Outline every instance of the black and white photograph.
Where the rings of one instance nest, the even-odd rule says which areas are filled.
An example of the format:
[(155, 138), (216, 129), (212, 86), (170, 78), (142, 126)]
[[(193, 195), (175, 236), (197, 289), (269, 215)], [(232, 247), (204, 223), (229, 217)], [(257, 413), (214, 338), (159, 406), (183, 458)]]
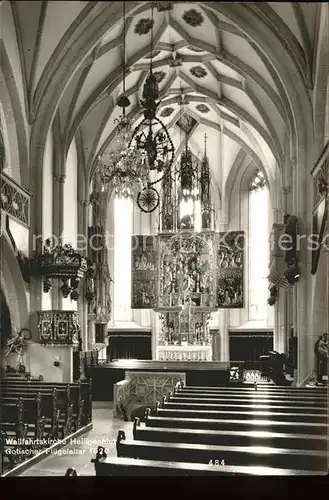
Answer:
[[(317, 481), (328, 475), (329, 196), (329, 2), (59, 1), (0, 0), (0, 312), (0, 478), (26, 486), (23, 478), (71, 478), (83, 496), (94, 478), (140, 477), (149, 489), (151, 476), (234, 478), (233, 488), (243, 484), (233, 476), (243, 476), (257, 483), (243, 492), (261, 492), (263, 500), (284, 488), (258, 489), (262, 477), (281, 478), (306, 476)], [(107, 495), (137, 494), (132, 482), (125, 480), (116, 492), (111, 481)], [(166, 495), (190, 497), (191, 479), (186, 487), (166, 484)], [(60, 482), (48, 483), (41, 496), (51, 494)], [(225, 490), (221, 482), (213, 491), (221, 497)], [(318, 482), (309, 494), (323, 490)], [(156, 481), (156, 496), (163, 487)]]

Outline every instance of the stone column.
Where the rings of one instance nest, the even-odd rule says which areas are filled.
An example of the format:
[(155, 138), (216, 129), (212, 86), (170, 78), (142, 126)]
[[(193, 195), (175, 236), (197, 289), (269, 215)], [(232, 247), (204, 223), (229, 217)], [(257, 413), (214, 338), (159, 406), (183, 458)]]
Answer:
[[(88, 227), (89, 207), (90, 203), (89, 200), (84, 200), (79, 202), (78, 209), (78, 246), (77, 250), (87, 257), (88, 251)], [(84, 296), (85, 288), (85, 279), (80, 286), (81, 293), (78, 302), (78, 313), (80, 326), (81, 330), (82, 346), (82, 350), (87, 350), (88, 346), (88, 306), (86, 300)], [(81, 239), (80, 241), (79, 235), (81, 235)]]
[[(312, 351), (312, 316), (310, 313), (309, 292), (312, 278), (310, 272), (310, 254), (307, 248), (307, 240), (305, 238), (300, 241), (300, 248), (298, 252), (301, 275), (294, 287), (293, 298), (293, 326), (298, 338), (297, 353), (297, 369), (295, 379), (297, 385), (303, 385), (312, 371), (313, 359), (314, 355)], [(312, 191), (307, 187), (310, 185), (309, 170), (313, 162), (313, 154), (311, 150), (306, 150), (304, 145), (300, 143), (298, 151), (298, 157), (291, 158), (292, 180), (293, 191), (292, 196), (293, 209), (292, 213), (298, 217), (299, 225), (299, 231), (304, 235), (310, 234), (311, 230), (311, 223), (312, 219), (311, 214), (313, 202), (310, 202), (313, 197)]]
[[(63, 230), (64, 212), (64, 185), (66, 176), (63, 174), (54, 174), (53, 191), (53, 234), (55, 238), (59, 239), (61, 235)], [(62, 308), (62, 296), (60, 288), (61, 284), (59, 280), (53, 280), (52, 289), (52, 309), (57, 310)]]
[(219, 356), (219, 360), (225, 362), (229, 361), (229, 327), (228, 323), (229, 315), (229, 309), (221, 309), (219, 316), (219, 340), (216, 344), (220, 350), (216, 352), (216, 356)]
[(220, 333), (218, 329), (213, 328), (209, 330), (211, 335), (212, 341), (212, 361), (221, 361), (221, 338)]

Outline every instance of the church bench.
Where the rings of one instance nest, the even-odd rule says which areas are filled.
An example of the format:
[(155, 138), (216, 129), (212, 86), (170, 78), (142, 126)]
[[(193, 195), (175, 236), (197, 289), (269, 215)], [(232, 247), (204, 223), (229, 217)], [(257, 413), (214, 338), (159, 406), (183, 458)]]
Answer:
[(91, 462), (94, 463), (96, 476), (154, 476), (158, 477), (163, 476), (221, 476), (244, 475), (266, 475), (270, 476), (313, 475), (319, 475), (319, 473), (314, 471), (304, 471), (281, 469), (265, 467), (237, 466), (217, 465), (169, 462), (161, 461), (139, 460), (128, 458), (111, 457), (104, 460), (91, 459)]
[(194, 396), (196, 397), (170, 396), (165, 400), (175, 403), (193, 403), (197, 404), (206, 403), (211, 403), (215, 404), (222, 403), (252, 403), (287, 405), (288, 402), (289, 405), (322, 407), (327, 405), (327, 398), (308, 399), (300, 398), (302, 399), (291, 398), (288, 396), (284, 398), (275, 398), (271, 396), (265, 396), (261, 397), (257, 395), (253, 396), (243, 396), (225, 395), (227, 396), (209, 397), (209, 398)]
[(28, 388), (19, 389), (6, 387), (2, 394), (6, 397), (15, 398), (29, 398), (40, 394), (42, 398), (41, 401), (42, 415), (45, 419), (45, 426), (44, 424), (45, 435), (47, 439), (60, 439), (64, 434), (65, 419), (61, 418), (61, 411), (58, 402), (58, 395), (56, 389), (32, 390)]
[[(40, 393), (35, 396), (31, 397), (21, 398), (23, 405), (23, 417), (24, 421), (28, 423), (28, 435), (32, 433), (35, 440), (36, 439), (43, 439), (44, 435), (45, 417), (42, 416), (42, 397)], [(1, 404), (14, 404), (17, 402), (17, 398), (13, 397), (3, 397), (1, 400)]]
[(14, 403), (4, 402), (1, 398), (1, 420), (0, 424), (1, 432), (1, 468), (3, 469), (7, 466), (10, 468), (21, 462), (24, 458), (23, 452), (25, 447), (20, 440), (24, 440), (28, 432), (28, 425), (23, 418), (23, 404), (22, 400), (18, 398)]
[(73, 406), (72, 418), (75, 429), (76, 430), (92, 421), (92, 395), (91, 380), (81, 381), (65, 384), (67, 383), (42, 382), (38, 380), (33, 380), (21, 379), (12, 381), (7, 379), (3, 379), (4, 385), (12, 387), (28, 387), (34, 389), (39, 387), (42, 388), (54, 388), (61, 390), (66, 387), (69, 387), (69, 399)]
[(158, 441), (178, 443), (195, 443), (211, 445), (246, 446), (268, 446), (281, 448), (285, 448), (319, 450), (327, 450), (327, 435), (320, 436), (314, 435), (283, 433), (264, 431), (240, 431), (189, 429), (179, 428), (141, 427), (139, 424), (139, 419), (135, 420), (133, 430), (134, 439), (150, 441)]
[(319, 423), (297, 422), (275, 421), (266, 419), (262, 420), (257, 419), (251, 420), (225, 419), (211, 419), (201, 418), (189, 419), (181, 418), (159, 417), (150, 416), (146, 411), (145, 420), (146, 427), (160, 427), (183, 428), (188, 428), (210, 430), (258, 430), (293, 433), (318, 434), (323, 434), (327, 433), (327, 424)]
[(248, 419), (266, 419), (274, 421), (280, 421), (282, 420), (296, 422), (313, 422), (326, 423), (328, 419), (327, 413), (314, 414), (310, 413), (295, 413), (292, 409), (291, 413), (275, 412), (269, 409), (265, 410), (257, 410), (253, 411), (230, 409), (232, 410), (221, 410), (217, 411), (211, 410), (206, 411), (194, 409), (193, 410), (160, 408), (155, 408), (155, 415), (159, 417), (170, 417), (187, 418), (191, 419), (196, 418), (202, 418), (206, 417), (212, 419), (237, 419), (241, 420)]
[[(257, 391), (263, 392), (284, 393), (306, 393), (317, 394), (326, 393), (326, 388), (320, 387), (288, 387), (272, 385), (258, 384), (256, 383), (257, 387)], [(223, 387), (207, 387), (185, 386), (186, 387), (179, 386), (175, 388), (174, 392), (178, 392), (185, 393), (183, 392), (204, 393), (213, 393), (213, 394), (232, 391), (236, 392), (240, 391), (247, 392), (251, 392), (256, 391), (255, 384), (250, 385), (246, 384), (246, 386), (241, 388)]]
[(314, 406), (312, 405), (323, 406), (327, 404), (327, 398), (323, 397), (313, 398), (309, 398), (288, 396), (276, 396), (260, 395), (256, 392), (251, 395), (238, 395), (230, 394), (210, 397), (200, 396), (189, 396), (177, 395), (173, 396), (171, 395), (166, 399), (173, 402), (202, 403), (212, 403), (216, 404), (218, 402), (245, 402), (243, 403), (257, 402), (265, 404), (270, 403), (284, 404), (288, 403), (291, 405)]
[(154, 460), (199, 463), (205, 464), (217, 461), (220, 463), (224, 460), (225, 464), (235, 466), (247, 465), (252, 466), (262, 465), (271, 467), (288, 468), (293, 464), (296, 469), (303, 470), (312, 470), (324, 472), (327, 468), (327, 451), (299, 450), (280, 448), (248, 446), (211, 445), (147, 441), (141, 440), (126, 440), (124, 431), (119, 431), (116, 444), (117, 456), (127, 458), (135, 458), (147, 460)]
[[(198, 404), (190, 403), (176, 403), (171, 401), (165, 402), (163, 408), (168, 409), (196, 410), (201, 410), (207, 412), (211, 411), (232, 410), (230, 411), (266, 410), (275, 412), (290, 413), (290, 412), (299, 413), (311, 412), (314, 414), (319, 414), (327, 412), (327, 406), (325, 405), (318, 407), (311, 406), (283, 405), (271, 403), (272, 404), (253, 402), (249, 402), (244, 404), (232, 402), (228, 402), (215, 404), (202, 403)], [(160, 408), (160, 404), (158, 401), (158, 405)]]
[(8, 432), (8, 434), (4, 431), (0, 431), (0, 475), (2, 475), (9, 470), (20, 463), (23, 459), (23, 454), (20, 453), (21, 447), (16, 445), (10, 444), (10, 441), (14, 439)]
[(25, 438), (28, 431), (28, 424), (24, 421), (24, 417), (23, 402), (21, 398), (17, 398), (14, 402), (4, 402), (2, 397), (1, 399), (1, 422), (1, 428), (6, 434), (15, 437), (16, 439)]
[(6, 386), (6, 390), (13, 394), (21, 393), (28, 394), (34, 394), (38, 393), (42, 394), (46, 394), (55, 389), (57, 397), (57, 407), (60, 411), (60, 423), (62, 423), (62, 437), (64, 437), (72, 432), (74, 427), (73, 408), (71, 393), (71, 389), (69, 384), (50, 384), (44, 385), (43, 383), (35, 384), (25, 384), (27, 385), (20, 384), (16, 385), (14, 383)]

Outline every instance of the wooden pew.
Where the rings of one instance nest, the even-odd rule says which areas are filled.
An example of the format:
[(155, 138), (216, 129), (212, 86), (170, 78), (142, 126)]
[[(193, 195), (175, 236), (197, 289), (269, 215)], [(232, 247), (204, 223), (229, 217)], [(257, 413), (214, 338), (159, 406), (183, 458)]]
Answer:
[(319, 414), (327, 412), (327, 406), (324, 405), (319, 407), (309, 406), (301, 406), (296, 404), (292, 405), (285, 405), (273, 403), (260, 402), (250, 402), (240, 403), (235, 401), (215, 404), (203, 403), (183, 403), (164, 400), (162, 403), (157, 402), (157, 407), (161, 407), (168, 409), (197, 410), (205, 412), (213, 411), (228, 410), (236, 411), (237, 412), (247, 410), (270, 410), (274, 412), (291, 413), (289, 412), (300, 413), (311, 412), (314, 414)]
[(236, 466), (223, 466), (198, 464), (143, 460), (139, 460), (128, 458), (111, 457), (100, 460), (96, 458), (91, 460), (95, 467), (96, 476), (154, 476), (158, 477), (163, 476), (216, 476), (249, 475), (280, 476), (319, 475), (316, 471), (306, 471), (290, 470), (266, 467)]
[(0, 423), (1, 433), (1, 467), (3, 470), (6, 464), (7, 464), (11, 467), (15, 465), (24, 459), (22, 451), (25, 447), (24, 441), (28, 432), (28, 425), (24, 420), (23, 402), (19, 397), (12, 403), (1, 401), (1, 419)]
[(36, 380), (19, 379), (12, 381), (7, 381), (7, 379), (3, 379), (3, 384), (12, 387), (17, 387), (21, 388), (22, 386), (34, 389), (39, 387), (44, 388), (55, 388), (58, 390), (69, 387), (67, 397), (67, 403), (72, 404), (73, 405), (72, 416), (72, 424), (75, 430), (76, 430), (90, 423), (92, 419), (92, 393), (91, 380), (81, 381), (68, 384), (63, 383), (43, 382)]
[(197, 418), (193, 419), (150, 416), (150, 411), (146, 411), (145, 420), (145, 426), (150, 427), (189, 428), (197, 429), (210, 430), (270, 430), (276, 432), (280, 432), (304, 434), (327, 434), (327, 424), (319, 423), (275, 421), (264, 419), (245, 420), (231, 419), (215, 419)]
[(17, 398), (14, 402), (6, 403), (1, 400), (1, 421), (0, 421), (2, 430), (8, 435), (13, 435), (17, 439), (24, 439), (28, 431), (28, 424), (24, 421), (24, 417), (23, 402), (21, 398)]
[(248, 400), (266, 400), (274, 402), (276, 401), (285, 402), (309, 402), (311, 405), (314, 402), (327, 403), (327, 396), (324, 394), (317, 395), (291, 394), (279, 394), (265, 393), (260, 391), (242, 392), (233, 391), (229, 393), (224, 392), (215, 395), (199, 394), (179, 392), (173, 397), (170, 395), (174, 400), (208, 402), (214, 402), (218, 399), (235, 400), (239, 399)]
[(180, 443), (127, 440), (124, 431), (119, 431), (116, 444), (117, 452), (117, 457), (145, 459), (143, 460), (169, 461), (198, 463), (205, 464), (215, 462), (221, 463), (223, 460), (227, 465), (236, 466), (246, 465), (249, 466), (256, 466), (261, 464), (264, 466), (282, 468), (290, 468), (293, 463), (297, 470), (312, 470), (323, 472), (327, 470), (327, 451), (299, 450), (267, 447), (245, 446), (209, 445)]
[(33, 392), (34, 393), (39, 392), (42, 394), (47, 393), (52, 389), (56, 390), (57, 398), (57, 407), (60, 411), (60, 421), (62, 432), (62, 438), (72, 433), (74, 428), (73, 415), (73, 404), (71, 400), (71, 390), (68, 384), (61, 385), (57, 384), (47, 384), (46, 386), (42, 383), (38, 383), (40, 384), (35, 384), (24, 387), (25, 391)]
[(29, 394), (33, 395), (39, 392), (43, 394), (48, 393), (55, 388), (57, 395), (57, 406), (60, 411), (60, 421), (61, 437), (64, 437), (72, 432), (77, 425), (76, 420), (80, 420), (80, 416), (76, 414), (74, 420), (73, 413), (73, 406), (71, 388), (69, 384), (57, 383), (46, 383), (38, 381), (29, 381), (22, 379), (18, 381), (14, 380), (3, 379), (2, 383), (6, 394), (16, 396), (17, 394), (24, 395)]
[(264, 410), (242, 410), (238, 411), (234, 409), (230, 410), (221, 409), (216, 411), (212, 410), (207, 411), (194, 409), (193, 410), (160, 408), (156, 407), (155, 410), (155, 415), (159, 417), (172, 417), (193, 419), (194, 418), (202, 418), (206, 417), (212, 419), (236, 419), (240, 420), (251, 419), (265, 419), (273, 421), (282, 421), (282, 420), (290, 422), (311, 422), (326, 423), (328, 419), (327, 413), (320, 413), (316, 414), (308, 413), (298, 413), (293, 410), (289, 413), (285, 413), (271, 410), (272, 409)]
[(195, 396), (196, 397), (171, 396), (167, 397), (167, 401), (179, 403), (192, 403), (196, 404), (205, 403), (212, 404), (236, 402), (241, 403), (247, 403), (274, 404), (283, 405), (290, 404), (288, 405), (309, 406), (322, 407), (327, 405), (327, 399), (325, 398), (309, 399), (299, 398), (287, 396), (276, 397), (272, 396), (247, 396), (249, 395), (243, 396), (225, 395), (227, 396), (213, 397), (208, 397), (210, 398)]
[[(42, 416), (42, 397), (40, 393), (36, 395), (28, 398), (21, 398), (23, 405), (23, 417), (24, 421), (28, 423), (28, 434), (32, 433), (34, 439), (38, 439), (39, 440), (44, 439), (44, 429), (46, 421), (44, 416)], [(1, 400), (1, 404), (14, 404), (17, 402), (17, 398), (13, 397), (3, 397)]]
[(262, 431), (257, 430), (241, 431), (213, 430), (193, 429), (150, 427), (140, 426), (140, 422), (137, 417), (134, 422), (133, 431), (133, 435), (135, 440), (158, 441), (177, 443), (195, 443), (213, 445), (244, 446), (268, 446), (280, 448), (305, 449), (316, 450), (327, 450), (327, 435), (313, 435), (271, 432), (266, 430)]
[(41, 408), (42, 415), (45, 419), (44, 431), (46, 439), (51, 440), (60, 439), (64, 434), (64, 423), (61, 417), (61, 412), (58, 403), (57, 389), (32, 390), (29, 388), (13, 388), (6, 386), (3, 390), (3, 395), (6, 397), (28, 399), (34, 395), (41, 394)]
[(218, 393), (235, 391), (234, 392), (240, 391), (246, 392), (261, 391), (259, 392), (287, 393), (299, 393), (322, 394), (327, 392), (325, 387), (290, 387), (270, 385), (260, 384), (255, 383), (249, 386), (247, 383), (244, 387), (234, 388), (236, 387), (207, 387), (187, 386), (183, 387), (180, 385), (175, 388), (176, 392), (180, 392), (183, 393), (188, 392), (192, 392), (196, 394), (203, 393), (210, 393), (214, 394)]

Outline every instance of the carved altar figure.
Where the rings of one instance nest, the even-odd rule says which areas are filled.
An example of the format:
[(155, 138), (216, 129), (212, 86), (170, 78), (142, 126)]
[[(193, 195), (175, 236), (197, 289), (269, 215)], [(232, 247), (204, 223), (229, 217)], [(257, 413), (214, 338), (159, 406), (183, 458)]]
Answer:
[(170, 263), (167, 259), (164, 263), (164, 278), (163, 289), (164, 295), (168, 295), (172, 292), (173, 278), (172, 268)]
[(198, 292), (199, 290), (199, 274), (197, 269), (195, 260), (193, 260), (190, 262), (190, 266), (191, 286), (191, 291), (194, 292)]
[(97, 226), (101, 225), (102, 215), (102, 193), (98, 191), (93, 191), (91, 195), (90, 196), (90, 202), (92, 205), (92, 211), (93, 225)]

